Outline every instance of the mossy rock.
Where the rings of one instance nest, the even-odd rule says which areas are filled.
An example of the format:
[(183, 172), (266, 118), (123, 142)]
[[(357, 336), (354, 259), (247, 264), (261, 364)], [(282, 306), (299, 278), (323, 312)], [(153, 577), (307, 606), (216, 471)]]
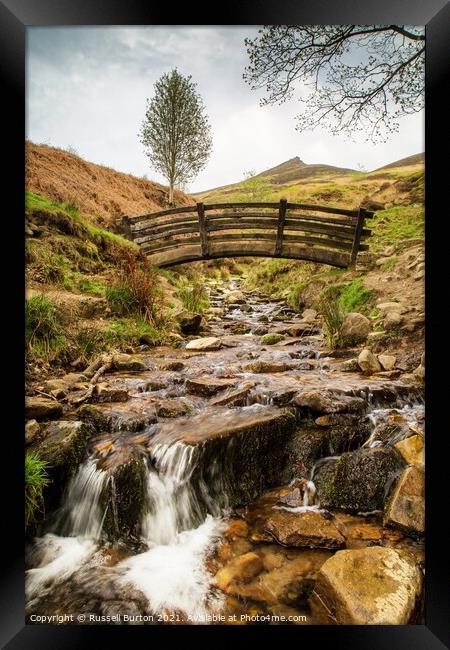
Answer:
[(274, 333), (268, 333), (270, 334), (263, 335), (260, 340), (261, 345), (273, 345), (278, 343), (284, 340), (284, 336), (282, 334)]

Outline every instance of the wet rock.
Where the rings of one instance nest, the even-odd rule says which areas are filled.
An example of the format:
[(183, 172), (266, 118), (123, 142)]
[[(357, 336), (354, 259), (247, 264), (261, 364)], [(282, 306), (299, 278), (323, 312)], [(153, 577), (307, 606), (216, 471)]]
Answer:
[(423, 535), (425, 527), (425, 508), (424, 498), (425, 482), (423, 470), (413, 466), (407, 468), (403, 473), (395, 486), (387, 507), (384, 519), (385, 525), (394, 527), (414, 535)]
[(390, 448), (377, 447), (373, 448), (364, 448), (342, 454), (339, 459), (329, 461), (318, 468), (315, 475), (314, 480), (321, 506), (327, 508), (338, 508), (347, 510), (351, 512), (369, 512), (382, 509), (390, 486), (403, 467), (403, 461), (398, 453)]
[(108, 490), (104, 497), (105, 506), (107, 505), (104, 528), (110, 539), (128, 539), (129, 537), (138, 538), (146, 499), (146, 479), (145, 466), (141, 450), (133, 446), (122, 446), (113, 453), (100, 460), (97, 464), (99, 468), (108, 472), (112, 479), (108, 485)]
[(267, 334), (268, 332), (268, 328), (263, 326), (259, 326), (252, 330), (252, 334), (253, 334), (256, 336), (263, 336)]
[(382, 354), (378, 355), (378, 360), (381, 365), (383, 370), (387, 371), (391, 371), (395, 368), (396, 360), (396, 356), (392, 355), (385, 354)]
[(389, 548), (375, 546), (362, 549), (340, 551), (324, 563), (319, 571), (312, 596), (310, 600), (313, 614), (322, 623), (328, 624), (371, 625), (399, 625), (408, 624), (414, 616), (416, 605), (421, 595), (423, 579), (422, 574), (415, 562), (408, 554)]
[(209, 403), (212, 405), (216, 405), (241, 406), (245, 405), (248, 396), (252, 389), (256, 385), (252, 382), (246, 382), (239, 386), (236, 390), (232, 390), (221, 396), (215, 398)]
[(243, 292), (238, 290), (234, 291), (232, 291), (226, 296), (225, 300), (226, 304), (230, 305), (231, 304), (238, 304), (245, 303), (245, 296)]
[(156, 414), (156, 410), (154, 401), (139, 400), (134, 400), (124, 403), (84, 404), (79, 408), (77, 412), (80, 418), (91, 423), (98, 431), (126, 430), (134, 432), (142, 430), (147, 426), (157, 421)]
[(180, 361), (170, 361), (162, 366), (164, 370), (166, 370), (178, 372), (182, 371), (185, 367), (184, 363)]
[(362, 398), (338, 394), (331, 391), (325, 391), (312, 390), (310, 391), (304, 391), (296, 395), (296, 397), (291, 402), (297, 406), (307, 408), (315, 413), (323, 413), (327, 414), (345, 412), (357, 412), (366, 409), (366, 402)]
[(285, 338), (282, 334), (270, 333), (261, 337), (260, 342), (261, 345), (272, 345), (276, 344), (280, 342)]
[(116, 387), (112, 387), (104, 383), (100, 383), (95, 386), (94, 395), (94, 400), (100, 403), (111, 402), (125, 402), (129, 399), (128, 391), (122, 388)]
[(93, 433), (92, 427), (82, 421), (57, 421), (48, 424), (42, 428), (40, 438), (30, 445), (30, 451), (36, 452), (40, 458), (48, 463), (48, 472), (51, 482), (45, 490), (44, 496), (46, 508), (56, 506), (64, 488), (68, 481), (75, 473), (84, 456), (87, 442)]
[(345, 361), (343, 361), (339, 368), (341, 371), (346, 372), (358, 372), (360, 371), (360, 367), (358, 363), (358, 359), (356, 358), (352, 358)]
[(399, 442), (394, 445), (397, 450), (403, 457), (408, 464), (418, 467), (422, 467), (424, 464), (424, 444), (422, 436), (418, 435), (413, 435)]
[(280, 496), (279, 503), (291, 507), (299, 507), (303, 505), (303, 497), (304, 491), (299, 487), (293, 487), (287, 494)]
[(285, 372), (291, 368), (290, 364), (286, 363), (267, 360), (267, 361), (262, 360), (258, 360), (247, 364), (243, 367), (243, 371), (257, 374), (262, 373), (272, 373)]
[(186, 389), (188, 393), (204, 396), (209, 396), (214, 395), (220, 391), (236, 385), (236, 379), (222, 379), (210, 376), (202, 378), (190, 379), (186, 379)]
[(39, 436), (41, 428), (40, 424), (33, 418), (26, 423), (25, 428), (25, 444), (28, 445), (30, 444)]
[(248, 525), (245, 520), (241, 519), (232, 519), (229, 523), (227, 529), (224, 534), (227, 538), (246, 537), (248, 534)]
[(185, 350), (204, 351), (211, 351), (218, 350), (221, 346), (221, 339), (214, 337), (203, 337), (205, 338), (196, 339), (189, 342), (186, 346)]
[(270, 514), (264, 525), (264, 530), (270, 534), (278, 543), (287, 546), (319, 548), (334, 549), (339, 549), (345, 547), (345, 539), (333, 523), (323, 517), (321, 513), (314, 511), (308, 511), (296, 513), (283, 510), (277, 510)]
[(369, 375), (382, 370), (382, 368), (376, 356), (368, 348), (364, 348), (361, 352), (358, 357), (358, 364), (363, 372)]
[(189, 406), (185, 403), (179, 400), (164, 400), (160, 402), (156, 408), (156, 413), (158, 417), (173, 418), (180, 417), (189, 413)]
[(196, 314), (183, 311), (176, 317), (179, 324), (181, 332), (186, 335), (194, 335), (199, 333), (200, 328), (202, 320), (201, 314)]
[(231, 584), (237, 582), (244, 582), (249, 580), (259, 574), (264, 568), (261, 558), (255, 552), (250, 552), (235, 558), (227, 565), (218, 571), (215, 577), (215, 583), (220, 590), (227, 592)]
[(346, 345), (351, 345), (365, 341), (371, 330), (371, 323), (367, 317), (357, 312), (351, 312), (346, 315), (339, 333)]
[(39, 421), (44, 420), (54, 419), (58, 417), (62, 414), (62, 405), (56, 401), (45, 397), (37, 396), (33, 396), (31, 397), (27, 397), (25, 403), (25, 415), (27, 419), (34, 419)]
[(299, 337), (305, 334), (311, 335), (312, 334), (316, 334), (320, 333), (320, 328), (314, 325), (309, 322), (299, 322), (295, 324), (287, 327), (286, 328), (286, 332), (291, 336), (295, 337)]
[(257, 319), (258, 322), (268, 323), (269, 321), (269, 319), (267, 315), (265, 314), (261, 314)]

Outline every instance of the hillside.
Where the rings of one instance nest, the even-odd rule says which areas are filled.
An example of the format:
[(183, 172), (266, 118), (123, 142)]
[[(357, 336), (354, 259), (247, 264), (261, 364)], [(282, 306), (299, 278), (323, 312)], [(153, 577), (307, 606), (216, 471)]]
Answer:
[(393, 163), (371, 172), (362, 172), (349, 169), (319, 164), (307, 165), (300, 158), (296, 157), (262, 172), (251, 178), (234, 184), (212, 189), (196, 194), (196, 198), (203, 201), (247, 201), (258, 200), (277, 201), (282, 197), (294, 202), (331, 203), (337, 206), (352, 208), (375, 202), (385, 207), (391, 205), (406, 205), (423, 200), (424, 169), (424, 154), (419, 154)]
[[(26, 142), (26, 187), (32, 192), (46, 197), (57, 203), (68, 203), (77, 207), (84, 215), (97, 222), (112, 225), (116, 217), (124, 214), (133, 215), (157, 210), (167, 206), (168, 188), (155, 182), (116, 171), (110, 168), (86, 161), (78, 156), (61, 149)], [(174, 199), (178, 205), (186, 205), (192, 203), (192, 199), (183, 193), (176, 190)]]

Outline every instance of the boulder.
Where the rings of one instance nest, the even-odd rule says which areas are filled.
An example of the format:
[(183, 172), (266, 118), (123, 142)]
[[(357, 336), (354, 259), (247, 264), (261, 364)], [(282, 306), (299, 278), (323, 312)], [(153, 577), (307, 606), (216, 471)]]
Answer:
[(126, 430), (134, 432), (139, 431), (151, 424), (157, 422), (155, 404), (153, 400), (132, 400), (122, 403), (84, 404), (77, 411), (79, 417), (83, 420), (92, 423), (95, 428), (100, 431)]
[(393, 302), (385, 302), (376, 304), (376, 309), (378, 309), (382, 317), (385, 317), (388, 313), (395, 312), (402, 314), (404, 313), (405, 309), (402, 303), (391, 301)]
[(422, 573), (412, 557), (405, 552), (378, 546), (374, 546), (361, 549), (339, 551), (324, 563), (318, 573), (313, 593), (310, 600), (313, 615), (321, 623), (347, 625), (403, 625), (413, 622), (416, 606), (421, 596), (423, 580)]
[(236, 379), (223, 378), (223, 379), (210, 376), (201, 378), (189, 379), (186, 380), (186, 389), (188, 393), (204, 396), (209, 396), (214, 395), (218, 392), (227, 388), (229, 388), (236, 385)]
[(100, 383), (95, 386), (94, 395), (94, 401), (101, 403), (108, 402), (126, 402), (129, 398), (127, 390), (123, 388), (117, 387), (112, 387), (104, 383)]
[(365, 341), (371, 330), (371, 323), (367, 317), (357, 312), (351, 312), (346, 315), (342, 325), (339, 334), (345, 345), (351, 345)]
[(405, 469), (394, 488), (385, 513), (384, 521), (385, 525), (394, 527), (414, 535), (423, 535), (425, 527), (425, 509), (424, 496), (425, 486), (424, 471), (416, 467), (412, 466)]
[(384, 371), (390, 371), (395, 368), (396, 360), (396, 356), (392, 355), (385, 354), (382, 354), (378, 355), (378, 360)]
[(147, 365), (140, 357), (133, 355), (122, 353), (118, 354), (115, 354), (112, 360), (112, 369), (116, 371), (144, 371), (148, 369)]
[(39, 435), (41, 428), (40, 424), (33, 418), (26, 423), (25, 428), (25, 444), (28, 445), (32, 443)]
[(314, 309), (310, 308), (303, 310), (302, 316), (302, 320), (305, 322), (313, 322), (317, 317), (317, 311)]
[(421, 435), (414, 435), (400, 441), (394, 445), (397, 450), (403, 457), (408, 464), (418, 467), (423, 467), (424, 463), (424, 443)]
[(320, 334), (320, 328), (313, 324), (308, 321), (303, 322), (299, 322), (295, 324), (288, 327), (284, 328), (289, 335), (294, 337), (298, 337), (308, 333), (308, 335), (315, 334)]
[(62, 414), (62, 405), (55, 400), (39, 396), (34, 396), (30, 397), (27, 397), (25, 401), (25, 415), (27, 419), (34, 419), (38, 421), (45, 420), (54, 419), (58, 417)]
[(327, 519), (320, 513), (315, 511), (295, 512), (280, 509), (274, 510), (264, 524), (264, 530), (272, 536), (279, 543), (286, 546), (337, 549), (345, 547), (345, 539), (333, 523)]
[(388, 330), (393, 329), (399, 326), (403, 323), (403, 318), (402, 314), (398, 311), (392, 311), (387, 313), (383, 320), (383, 324), (387, 331)]
[(361, 370), (357, 358), (352, 358), (345, 361), (340, 365), (339, 369), (344, 372), (358, 372)]
[(201, 314), (192, 313), (184, 311), (177, 315), (177, 320), (180, 326), (181, 332), (186, 335), (193, 335), (198, 334), (200, 329), (202, 318)]
[(185, 350), (202, 351), (212, 351), (220, 349), (221, 345), (221, 339), (214, 337), (205, 337), (190, 341), (186, 346)]
[(243, 292), (238, 290), (234, 291), (232, 291), (227, 295), (225, 300), (228, 305), (232, 304), (236, 304), (245, 303), (245, 296)]
[(291, 402), (297, 406), (305, 407), (316, 413), (322, 413), (326, 414), (346, 412), (357, 412), (366, 409), (366, 403), (363, 398), (343, 395), (324, 390), (311, 390), (299, 392)]
[(364, 373), (369, 375), (382, 370), (380, 363), (375, 355), (371, 351), (370, 349), (366, 348), (361, 351), (358, 357), (358, 364), (361, 369)]
[(220, 590), (227, 592), (231, 584), (238, 582), (246, 582), (260, 573), (264, 568), (261, 558), (255, 552), (250, 552), (235, 558), (228, 564), (217, 572), (215, 579), (215, 583)]
[(344, 453), (336, 460), (331, 460), (317, 468), (314, 480), (321, 506), (327, 508), (338, 508), (347, 510), (351, 512), (369, 512), (382, 509), (389, 486), (404, 466), (403, 461), (399, 454), (391, 448), (379, 447), (363, 448), (350, 452)]

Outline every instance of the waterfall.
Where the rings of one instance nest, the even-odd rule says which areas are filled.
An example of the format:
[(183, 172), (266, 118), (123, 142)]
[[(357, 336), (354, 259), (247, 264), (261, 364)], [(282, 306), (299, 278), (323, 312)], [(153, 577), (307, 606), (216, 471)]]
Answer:
[(205, 558), (218, 540), (224, 528), (224, 519), (207, 514), (212, 499), (202, 480), (192, 481), (199, 459), (199, 448), (178, 442), (171, 445), (157, 443), (151, 452), (153, 466), (147, 466), (147, 488), (148, 510), (144, 515), (142, 523), (142, 537), (148, 547), (147, 551), (124, 560), (117, 567), (125, 572), (119, 580), (125, 584), (131, 584), (141, 590), (147, 598), (152, 612), (159, 613), (167, 610), (180, 612), (187, 620), (197, 620), (218, 607), (221, 599), (211, 594), (212, 577), (204, 566)]
[(31, 605), (36, 597), (41, 598), (52, 591), (53, 586), (66, 580), (92, 557), (97, 549), (101, 534), (105, 512), (101, 507), (101, 497), (109, 478), (107, 473), (96, 468), (95, 462), (91, 459), (79, 466), (78, 472), (71, 480), (61, 509), (50, 532), (37, 539), (30, 558), (34, 568), (28, 570), (26, 578), (26, 593)]

